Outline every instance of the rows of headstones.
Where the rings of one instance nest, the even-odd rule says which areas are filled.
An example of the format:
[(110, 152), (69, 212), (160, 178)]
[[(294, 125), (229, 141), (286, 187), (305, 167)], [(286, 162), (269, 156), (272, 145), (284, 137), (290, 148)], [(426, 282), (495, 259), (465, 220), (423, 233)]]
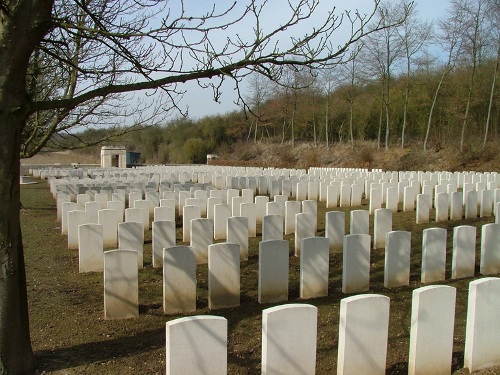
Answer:
[[(340, 305), (337, 370), (337, 374), (357, 374), (384, 375), (386, 370), (390, 298), (376, 294), (365, 295), (361, 294), (342, 299)], [(413, 290), (408, 368), (410, 375), (450, 374), (452, 361), (456, 294), (454, 286), (432, 285)], [(308, 304), (287, 304), (262, 310), (262, 335), (261, 374), (314, 375), (316, 366), (317, 320), (318, 308)], [(222, 317), (205, 315), (176, 319), (166, 323), (166, 374), (227, 374), (227, 320)], [(488, 277), (469, 283), (469, 295), (465, 339), (464, 364), (471, 372), (500, 364), (500, 299), (491, 297), (500, 294), (500, 278)]]
[[(144, 231), (151, 226), (153, 239), (152, 251), (153, 267), (164, 267), (164, 309), (168, 314), (196, 310), (196, 263), (209, 263), (209, 308), (216, 309), (239, 305), (240, 293), (239, 274), (240, 262), (248, 259), (248, 238), (256, 236), (256, 224), (262, 222), (262, 240), (259, 245), (259, 303), (288, 301), (288, 241), (283, 241), (283, 234), (295, 234), (295, 255), (300, 257), (300, 298), (311, 298), (328, 295), (329, 252), (343, 252), (342, 291), (346, 293), (362, 293), (369, 289), (370, 251), (373, 238), (373, 248), (386, 248), (384, 284), (387, 288), (409, 284), (411, 232), (392, 231), (392, 215), (402, 200), (404, 210), (416, 210), (416, 223), (429, 221), (430, 207), (436, 208), (436, 221), (452, 219), (457, 220), (464, 217), (490, 216), (500, 197), (497, 174), (398, 172), (314, 169), (309, 171), (228, 168), (175, 172), (170, 168), (168, 172), (157, 170), (67, 172), (74, 176), (61, 176), (64, 172), (58, 170), (59, 177), (50, 179), (51, 190), (57, 199), (58, 214), (63, 232), (68, 234), (68, 247), (79, 248), (80, 272), (104, 270), (104, 297), (106, 318), (138, 316), (138, 270), (143, 264)], [(421, 282), (427, 283), (444, 280), (446, 253), (446, 229), (430, 228), (423, 232)], [(474, 276), (475, 264), (475, 226), (459, 226), (454, 229), (452, 277)], [(499, 273), (500, 257), (497, 250), (500, 237), (500, 224), (487, 224), (482, 227), (481, 248), (481, 273), (485, 275)], [(340, 206), (360, 206), (363, 195), (369, 199), (369, 210), (352, 210), (349, 234), (345, 234), (345, 214), (340, 211), (326, 212), (325, 238), (315, 236), (317, 227), (317, 201), (325, 201), (328, 208)], [(190, 245), (176, 245), (175, 220), (181, 211), (183, 220), (182, 239)], [(373, 237), (369, 233), (369, 214), (374, 214)], [(103, 252), (105, 246), (119, 249)], [(49, 172), (40, 172), (41, 177), (51, 176)], [(226, 240), (218, 244), (213, 240)]]

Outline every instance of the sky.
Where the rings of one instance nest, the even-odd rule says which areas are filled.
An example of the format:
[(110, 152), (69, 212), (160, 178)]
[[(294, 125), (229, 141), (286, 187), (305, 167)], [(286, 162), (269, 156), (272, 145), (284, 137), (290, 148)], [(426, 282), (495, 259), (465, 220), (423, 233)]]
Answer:
[[(222, 94), (218, 102), (214, 102), (211, 90), (200, 88), (196, 82), (186, 82), (181, 88), (186, 91), (183, 98), (179, 103), (181, 109), (185, 110), (188, 109), (188, 116), (193, 119), (198, 119), (205, 116), (223, 114), (240, 108), (233, 102), (238, 99), (234, 87), (234, 83), (229, 81), (221, 87)], [(415, 0), (415, 5), (421, 18), (431, 22), (435, 22), (439, 19), (445, 17), (446, 11), (449, 5), (449, 0)], [(345, 9), (358, 9), (362, 12), (367, 12), (372, 8), (373, 0), (321, 0), (320, 5), (325, 11), (333, 6), (337, 8), (339, 12)], [(280, 12), (276, 0), (269, 1), (270, 7), (265, 15), (265, 24), (271, 26), (277, 24), (277, 19)], [(200, 4), (195, 0), (189, 0), (184, 3), (195, 3)], [(312, 24), (305, 24), (303, 30), (306, 30)], [(173, 113), (172, 118), (179, 117), (178, 113)], [(219, 3), (229, 3), (225, 0), (219, 0)], [(335, 34), (341, 37), (342, 34)], [(341, 29), (339, 32), (344, 33)]]

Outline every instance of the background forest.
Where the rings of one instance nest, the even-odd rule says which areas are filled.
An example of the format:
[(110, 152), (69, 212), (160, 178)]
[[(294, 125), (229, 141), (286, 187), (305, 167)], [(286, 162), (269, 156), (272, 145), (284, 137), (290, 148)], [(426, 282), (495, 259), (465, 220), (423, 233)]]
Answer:
[[(239, 111), (195, 119), (181, 116), (161, 124), (152, 125), (142, 124), (130, 128), (110, 127), (97, 129), (90, 127), (75, 133), (60, 133), (54, 136), (46, 149), (68, 149), (95, 144), (118, 144), (126, 146), (128, 150), (141, 152), (143, 163), (205, 163), (207, 153), (226, 155), (239, 150), (241, 160), (251, 160), (260, 149), (254, 147), (242, 155), (242, 145), (284, 144), (294, 147), (303, 142), (328, 149), (342, 143), (354, 148), (362, 141), (377, 149), (416, 147), (422, 150), (456, 149), (462, 155), (473, 152), (486, 152), (488, 144), (496, 145), (500, 139), (499, 128), (500, 109), (497, 84), (500, 50), (500, 0), (453, 0), (445, 19), (432, 25), (419, 17), (418, 6), (409, 7), (409, 15), (402, 24), (373, 33), (356, 46), (349, 60), (327, 70), (313, 71), (297, 68), (288, 68), (277, 84), (255, 73), (247, 77)], [(383, 3), (378, 11), (378, 22), (384, 23), (400, 17), (403, 9), (408, 9), (408, 1)]]

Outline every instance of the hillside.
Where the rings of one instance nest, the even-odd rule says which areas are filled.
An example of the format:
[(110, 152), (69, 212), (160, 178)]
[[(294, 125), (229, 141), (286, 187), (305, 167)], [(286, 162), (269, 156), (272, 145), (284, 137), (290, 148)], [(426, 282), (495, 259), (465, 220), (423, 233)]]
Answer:
[[(416, 144), (402, 148), (395, 146), (386, 151), (382, 148), (378, 150), (375, 142), (357, 141), (353, 147), (346, 143), (338, 143), (331, 145), (327, 148), (324, 144), (298, 143), (293, 146), (289, 143), (267, 143), (240, 142), (230, 146), (222, 146), (215, 152), (221, 157), (214, 164), (221, 165), (290, 168), (328, 167), (367, 168), (371, 169), (378, 168), (385, 170), (424, 170), (433, 171), (437, 170), (458, 171), (500, 171), (500, 162), (499, 145), (490, 143), (485, 150), (470, 150), (460, 153), (457, 149), (445, 148), (438, 146), (424, 152), (421, 144)], [(22, 165), (35, 164), (53, 164), (58, 163), (68, 165), (72, 163), (87, 164), (99, 164), (99, 148), (78, 151), (66, 151), (47, 153), (41, 153), (32, 158), (22, 160)], [(146, 159), (145, 164), (155, 164)]]

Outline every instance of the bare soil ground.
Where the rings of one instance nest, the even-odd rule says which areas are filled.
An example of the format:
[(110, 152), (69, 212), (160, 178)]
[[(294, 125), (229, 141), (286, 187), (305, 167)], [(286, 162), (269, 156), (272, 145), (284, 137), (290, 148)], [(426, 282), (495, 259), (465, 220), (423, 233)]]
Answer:
[[(165, 374), (165, 323), (180, 316), (165, 316), (162, 310), (162, 269), (153, 269), (151, 262), (151, 233), (147, 233), (144, 251), (145, 268), (139, 271), (140, 318), (108, 321), (103, 319), (103, 279), (101, 273), (78, 274), (78, 251), (68, 249), (66, 236), (61, 235), (56, 219), (55, 203), (50, 194), (46, 181), (38, 184), (22, 186), (22, 209), (21, 216), (25, 249), (32, 344), (38, 363), (37, 374)], [(371, 257), (371, 277), (370, 292), (389, 296), (391, 300), (388, 353), (386, 374), (407, 374), (412, 290), (422, 286), (420, 282), (422, 230), (429, 227), (443, 227), (448, 229), (447, 280), (443, 283), (457, 288), (457, 301), (452, 369), (453, 375), (464, 375), (469, 373), (463, 366), (463, 358), (468, 285), (472, 278), (450, 280), (451, 262), (452, 227), (462, 224), (480, 225), (491, 222), (493, 218), (436, 223), (415, 225), (415, 213), (398, 212), (393, 219), (394, 230), (408, 230), (412, 232), (412, 257), (410, 283), (408, 287), (389, 289), (383, 287), (384, 250), (373, 250)], [(251, 239), (249, 261), (241, 263), (241, 307), (209, 312), (207, 300), (207, 265), (197, 267), (197, 311), (192, 315), (213, 314), (228, 318), (228, 374), (260, 374), (261, 352), (261, 322), (262, 310), (274, 305), (260, 305), (257, 300), (258, 264), (258, 239)], [(294, 255), (294, 237), (288, 236), (290, 243), (290, 265), (289, 302), (309, 303), (318, 307), (317, 374), (330, 374), (336, 372), (338, 341), (339, 309), (340, 300), (348, 296), (341, 292), (342, 259), (340, 254), (330, 254), (329, 297), (306, 300), (299, 299), (299, 260)], [(318, 207), (318, 235), (324, 235), (325, 205), (320, 203)], [(500, 374), (500, 367), (482, 371), (477, 374)], [(368, 209), (365, 200), (359, 208)], [(183, 239), (178, 230), (178, 243)], [(477, 269), (475, 278), (481, 277)], [(346, 215), (347, 227), (350, 215)]]

